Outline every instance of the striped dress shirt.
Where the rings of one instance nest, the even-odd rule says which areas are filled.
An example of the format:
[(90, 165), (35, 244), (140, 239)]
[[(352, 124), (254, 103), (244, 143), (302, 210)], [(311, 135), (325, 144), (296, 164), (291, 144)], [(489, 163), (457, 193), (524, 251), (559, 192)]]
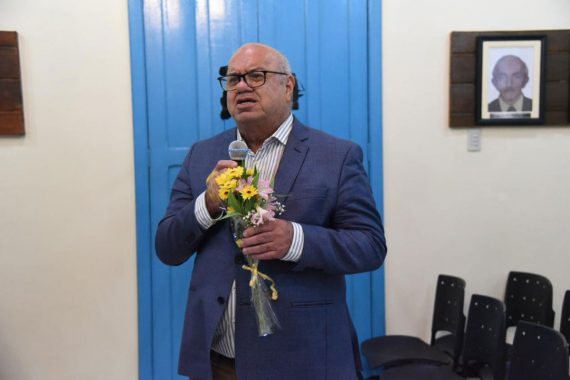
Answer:
[[(249, 150), (245, 160), (245, 168), (251, 168), (256, 166), (260, 174), (260, 178), (266, 180), (272, 180), (275, 176), (290, 133), (292, 129), (293, 119), (292, 113), (288, 118), (283, 122), (273, 135), (266, 139), (259, 150), (255, 153)], [(235, 281), (233, 282), (226, 308), (222, 317), (218, 323), (212, 346), (213, 350), (227, 357), (235, 358)], [(292, 222), (293, 230), (293, 238), (291, 246), (289, 250), (281, 260), (296, 262), (300, 259), (302, 253), (304, 238), (302, 227), (299, 224)], [(205, 200), (205, 192), (196, 197), (195, 214), (198, 221), (202, 228), (207, 229), (214, 225), (217, 220), (212, 219), (207, 210)], [(238, 129), (237, 136), (237, 140), (243, 140)], [(221, 251), (220, 254), (228, 254)]]

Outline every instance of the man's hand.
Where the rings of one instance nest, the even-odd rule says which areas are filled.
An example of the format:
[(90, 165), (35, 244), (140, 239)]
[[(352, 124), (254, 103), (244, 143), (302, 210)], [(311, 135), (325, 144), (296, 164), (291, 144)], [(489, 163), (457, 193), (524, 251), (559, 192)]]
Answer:
[(245, 230), (241, 246), (242, 250), (245, 255), (250, 255), (260, 260), (280, 259), (285, 256), (291, 247), (293, 236), (293, 227), (289, 221), (278, 219), (267, 222), (257, 227), (252, 227)]
[(214, 218), (218, 217), (220, 215), (221, 211), (222, 202), (219, 196), (219, 187), (216, 182), (215, 178), (220, 175), (223, 170), (228, 168), (232, 168), (237, 166), (237, 162), (230, 160), (219, 160), (216, 165), (212, 172), (207, 176), (206, 182), (207, 188), (205, 196), (206, 207), (211, 217)]

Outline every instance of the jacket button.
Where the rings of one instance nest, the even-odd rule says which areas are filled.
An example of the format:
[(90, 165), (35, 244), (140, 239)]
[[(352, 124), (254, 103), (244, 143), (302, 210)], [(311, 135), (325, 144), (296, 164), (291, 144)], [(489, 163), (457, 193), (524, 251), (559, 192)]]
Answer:
[(234, 259), (235, 264), (240, 265), (246, 264), (245, 263), (245, 261), (243, 256), (241, 255), (236, 255)]
[(218, 303), (222, 305), (225, 303), (225, 299), (222, 297), (218, 297), (217, 300)]

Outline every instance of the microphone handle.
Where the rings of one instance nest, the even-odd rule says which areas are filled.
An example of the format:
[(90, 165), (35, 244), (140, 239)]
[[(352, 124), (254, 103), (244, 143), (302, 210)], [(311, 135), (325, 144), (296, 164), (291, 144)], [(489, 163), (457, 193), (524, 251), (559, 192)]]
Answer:
[(239, 166), (240, 166), (245, 168), (245, 164), (244, 160), (234, 160), (236, 159), (232, 160), (235, 161), (238, 165)]

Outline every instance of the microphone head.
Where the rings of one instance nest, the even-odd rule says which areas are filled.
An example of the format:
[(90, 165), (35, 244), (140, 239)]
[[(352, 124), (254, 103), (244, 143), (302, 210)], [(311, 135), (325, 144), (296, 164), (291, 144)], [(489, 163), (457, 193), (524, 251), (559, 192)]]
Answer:
[(231, 160), (238, 161), (244, 161), (247, 155), (248, 149), (247, 145), (244, 141), (240, 140), (235, 140), (229, 144), (228, 151)]

